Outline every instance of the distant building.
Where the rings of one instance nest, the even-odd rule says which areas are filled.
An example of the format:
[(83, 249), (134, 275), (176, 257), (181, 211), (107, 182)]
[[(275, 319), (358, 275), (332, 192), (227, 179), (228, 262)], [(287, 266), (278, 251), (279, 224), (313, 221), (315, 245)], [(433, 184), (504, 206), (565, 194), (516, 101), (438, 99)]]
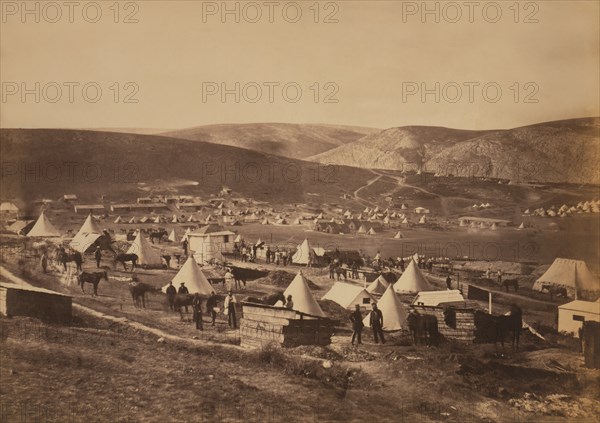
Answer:
[(176, 205), (176, 206), (179, 210), (184, 211), (201, 211), (205, 204), (198, 202), (181, 202)]
[(568, 333), (577, 337), (579, 337), (579, 329), (583, 326), (583, 322), (588, 321), (593, 321), (600, 322), (600, 300), (593, 302), (578, 300), (577, 300), (558, 306), (558, 331)]
[(64, 195), (63, 196), (63, 200), (66, 202), (70, 202), (77, 201), (78, 199), (77, 195), (73, 194), (66, 194)]
[(74, 211), (78, 214), (83, 213), (87, 214), (91, 213), (96, 214), (102, 214), (106, 212), (106, 210), (104, 206), (100, 204), (90, 205), (79, 204), (74, 206)]
[(113, 204), (109, 207), (112, 212), (135, 211), (140, 211), (151, 212), (165, 210), (169, 207), (164, 203), (153, 203), (143, 204), (132, 203), (128, 204)]
[(190, 251), (194, 251), (194, 255), (203, 256), (211, 254), (215, 252), (224, 253), (233, 253), (235, 232), (224, 230), (224, 228), (219, 225), (212, 225), (212, 224), (203, 227), (197, 231), (191, 232), (188, 234), (189, 246)]

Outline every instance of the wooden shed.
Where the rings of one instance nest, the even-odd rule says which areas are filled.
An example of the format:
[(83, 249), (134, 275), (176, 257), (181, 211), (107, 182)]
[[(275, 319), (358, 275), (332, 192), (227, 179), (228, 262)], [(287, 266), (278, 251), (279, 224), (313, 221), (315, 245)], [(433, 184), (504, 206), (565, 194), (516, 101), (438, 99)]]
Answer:
[(600, 322), (588, 321), (583, 322), (582, 341), (582, 350), (583, 350), (585, 366), (591, 368), (600, 369)]
[(253, 303), (242, 302), (243, 317), (240, 321), (241, 346), (255, 348), (271, 342), (276, 342), (283, 346), (314, 345), (326, 346), (330, 344), (335, 324), (335, 320), (311, 315), (297, 311), (284, 308)]
[(0, 285), (0, 313), (5, 316), (9, 317), (16, 316), (25, 316), (37, 318), (41, 320), (54, 322), (67, 323), (71, 321), (72, 315), (72, 297), (52, 291), (35, 287), (2, 282)]
[(415, 309), (421, 314), (425, 314), (434, 315), (438, 321), (438, 329), (440, 333), (444, 338), (461, 342), (472, 343), (475, 339), (475, 325), (474, 310), (470, 309), (454, 308), (447, 308), (452, 311), (445, 316), (444, 311), (444, 307), (438, 307), (418, 305), (412, 305), (411, 308)]

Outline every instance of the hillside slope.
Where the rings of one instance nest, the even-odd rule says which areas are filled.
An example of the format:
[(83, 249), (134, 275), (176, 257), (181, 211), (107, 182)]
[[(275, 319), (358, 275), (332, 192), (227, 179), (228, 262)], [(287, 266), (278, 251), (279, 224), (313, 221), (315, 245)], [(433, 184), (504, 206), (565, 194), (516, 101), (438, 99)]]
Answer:
[(320, 195), (335, 198), (364, 184), (373, 174), (367, 170), (342, 167), (329, 168), (313, 163), (266, 154), (229, 146), (157, 136), (71, 130), (41, 129), (1, 129), (0, 134), (0, 151), (2, 158), (2, 197), (29, 200), (40, 198), (55, 198), (67, 193), (77, 194), (82, 200), (98, 202), (102, 194), (108, 199), (129, 199), (155, 192), (167, 192), (204, 195), (217, 194), (223, 185), (229, 186), (234, 192), (260, 200), (279, 202), (299, 202)]
[(600, 183), (600, 173), (598, 169), (600, 135), (600, 118), (585, 118), (543, 123), (507, 130), (483, 131), (466, 131), (435, 127), (409, 127), (391, 128), (309, 158), (318, 162), (369, 168), (400, 170), (412, 170), (421, 169), (445, 175), (451, 174), (463, 176), (490, 176), (520, 181), (591, 183)]
[(202, 126), (167, 132), (160, 135), (190, 140), (207, 142), (244, 148), (264, 153), (302, 159), (357, 140), (366, 135), (378, 132), (378, 129), (346, 126), (307, 124), (265, 123), (253, 123), (251, 124), (223, 124)]

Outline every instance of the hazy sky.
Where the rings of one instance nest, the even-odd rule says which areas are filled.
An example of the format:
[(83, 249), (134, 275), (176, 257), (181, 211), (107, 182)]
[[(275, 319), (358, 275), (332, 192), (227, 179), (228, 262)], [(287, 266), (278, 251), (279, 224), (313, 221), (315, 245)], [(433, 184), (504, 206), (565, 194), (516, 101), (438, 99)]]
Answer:
[[(0, 78), (2, 82), (1, 127), (144, 128), (179, 128), (216, 123), (275, 122), (344, 124), (384, 128), (405, 125), (434, 125), (474, 129), (514, 127), (542, 121), (600, 115), (599, 1), (522, 1), (475, 2), (473, 10), (463, 2), (426, 2), (432, 13), (423, 15), (423, 2), (379, 1), (316, 2), (312, 1), (256, 2), (149, 1), (121, 2), (116, 9), (114, 1), (76, 2), (73, 10), (62, 1), (49, 4), (30, 0), (26, 5), (33, 13), (22, 15), (23, 2), (2, 1)], [(222, 16), (225, 5), (232, 10), (239, 9), (239, 24), (234, 13)], [(98, 87), (103, 96), (93, 104)], [(221, 88), (232, 91), (222, 99)], [(94, 24), (97, 15), (96, 4), (103, 13)], [(239, 103), (234, 98), (238, 82)], [(295, 21), (299, 4), (302, 15)], [(138, 22), (124, 23), (127, 17)], [(423, 99), (421, 90), (430, 90)], [(23, 89), (31, 90), (23, 99)]]

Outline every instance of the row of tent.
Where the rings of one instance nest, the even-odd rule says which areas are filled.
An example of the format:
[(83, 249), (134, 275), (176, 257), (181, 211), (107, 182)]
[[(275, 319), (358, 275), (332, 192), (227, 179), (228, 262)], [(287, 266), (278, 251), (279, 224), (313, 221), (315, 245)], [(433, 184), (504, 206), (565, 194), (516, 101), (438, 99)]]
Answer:
[(546, 217), (565, 217), (572, 214), (591, 213), (600, 213), (600, 200), (591, 200), (593, 201), (580, 202), (575, 206), (568, 206), (565, 204), (558, 208), (552, 206), (547, 209), (541, 207), (533, 210), (527, 209), (523, 212), (524, 215)]

